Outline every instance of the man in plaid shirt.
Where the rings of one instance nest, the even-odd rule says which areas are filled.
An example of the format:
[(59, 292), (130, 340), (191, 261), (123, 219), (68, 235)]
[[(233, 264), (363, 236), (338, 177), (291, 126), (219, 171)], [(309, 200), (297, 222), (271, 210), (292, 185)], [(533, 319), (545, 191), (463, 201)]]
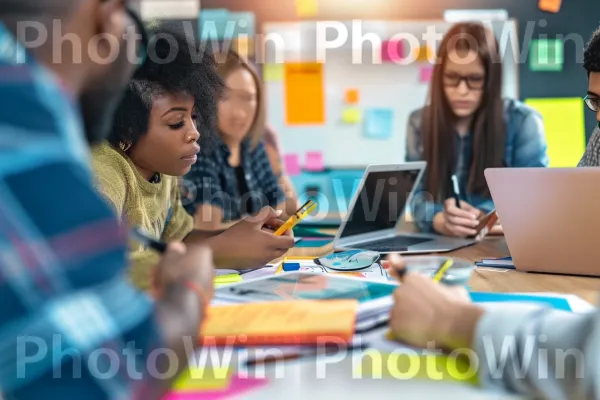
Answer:
[[(100, 140), (111, 117), (111, 105), (136, 67), (122, 50), (112, 63), (96, 63), (86, 52), (94, 35), (105, 34), (118, 38), (121, 45), (125, 44), (124, 33), (127, 29), (140, 33), (144, 28), (122, 0), (1, 0), (0, 5), (0, 391), (5, 399), (62, 398), (108, 399), (125, 398), (159, 398), (186, 363), (185, 357), (194, 340), (205, 303), (185, 283), (192, 281), (210, 293), (212, 289), (212, 264), (210, 252), (204, 248), (186, 249), (179, 243), (171, 243), (158, 268), (157, 289), (162, 295), (156, 302), (131, 287), (127, 279), (126, 235), (109, 208), (93, 188), (86, 137), (91, 142)], [(81, 39), (82, 58), (78, 58), (76, 47), (67, 39), (64, 46), (52, 34), (58, 20), (63, 34)], [(30, 34), (45, 30), (48, 35), (34, 46)], [(108, 54), (108, 41), (96, 41), (98, 54)], [(61, 49), (62, 59), (54, 58)], [(28, 23), (29, 30), (19, 28)], [(16, 38), (18, 31), (25, 36)]]

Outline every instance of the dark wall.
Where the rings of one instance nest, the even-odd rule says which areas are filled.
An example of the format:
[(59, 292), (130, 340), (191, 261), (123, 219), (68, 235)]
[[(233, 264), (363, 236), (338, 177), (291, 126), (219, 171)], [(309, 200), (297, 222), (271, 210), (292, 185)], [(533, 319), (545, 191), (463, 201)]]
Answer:
[[(563, 0), (561, 11), (555, 14), (540, 11), (537, 6), (539, 0), (341, 0), (319, 0), (319, 11), (313, 20), (388, 19), (441, 19), (445, 9), (506, 9), (510, 17), (519, 20), (519, 47), (521, 51), (530, 45), (525, 39), (528, 24), (534, 28), (531, 38), (536, 39), (540, 34), (552, 38), (558, 35), (574, 39), (566, 41), (564, 70), (560, 72), (531, 72), (526, 62), (521, 64), (519, 70), (521, 99), (540, 97), (584, 97), (587, 90), (587, 77), (582, 66), (583, 44), (587, 43), (591, 34), (600, 24), (600, 0)], [(296, 21), (295, 0), (201, 0), (202, 9), (219, 8), (226, 8), (232, 11), (254, 11), (259, 29), (263, 22), (284, 21)], [(596, 123), (594, 114), (586, 109), (586, 133), (590, 135)]]

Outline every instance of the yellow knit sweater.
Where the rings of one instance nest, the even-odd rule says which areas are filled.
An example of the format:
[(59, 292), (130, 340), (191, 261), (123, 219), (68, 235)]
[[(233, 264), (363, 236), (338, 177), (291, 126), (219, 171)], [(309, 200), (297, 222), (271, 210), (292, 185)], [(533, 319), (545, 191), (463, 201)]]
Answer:
[[(97, 188), (108, 201), (122, 221), (130, 226), (139, 226), (154, 236), (166, 242), (171, 241), (180, 241), (193, 230), (193, 217), (188, 214), (182, 206), (177, 177), (162, 175), (159, 183), (152, 183), (143, 178), (131, 160), (126, 154), (105, 142), (92, 150), (93, 164), (96, 178)], [(129, 245), (130, 249), (131, 277), (133, 283), (139, 288), (145, 290), (149, 289), (152, 282), (152, 276), (161, 256), (152, 250), (144, 248), (141, 244), (132, 240)]]

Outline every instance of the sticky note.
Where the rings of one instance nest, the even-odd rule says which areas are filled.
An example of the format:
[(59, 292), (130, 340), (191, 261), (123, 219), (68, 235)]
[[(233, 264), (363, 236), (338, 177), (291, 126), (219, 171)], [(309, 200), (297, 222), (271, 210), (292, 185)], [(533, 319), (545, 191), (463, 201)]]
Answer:
[(429, 83), (431, 80), (433, 73), (433, 66), (423, 66), (420, 68), (419, 75), (419, 81), (422, 83)]
[(433, 51), (429, 46), (425, 45), (423, 46), (415, 47), (413, 50), (413, 56), (415, 61), (420, 62), (429, 62), (433, 60)]
[(354, 299), (331, 300), (273, 301), (237, 304), (233, 305), (215, 305), (208, 309), (208, 314), (200, 332), (201, 341), (203, 345), (240, 345), (315, 344), (327, 337), (349, 343), (354, 335), (354, 328), (359, 302)]
[(246, 59), (246, 60), (254, 56), (255, 50), (254, 39), (245, 35), (240, 36), (236, 36), (232, 43), (232, 46), (237, 53), (242, 57)]
[(199, 31), (201, 40), (220, 39), (231, 39), (235, 36), (236, 30), (236, 21), (231, 19), (230, 12), (226, 9), (202, 9), (199, 18)]
[(399, 62), (405, 57), (404, 42), (400, 40), (383, 40), (381, 47), (381, 58), (382, 62)]
[(342, 115), (342, 119), (343, 123), (348, 124), (355, 124), (360, 122), (361, 114), (360, 110), (356, 108), (348, 108), (343, 110)]
[(324, 165), (323, 154), (319, 151), (307, 151), (305, 157), (304, 168), (308, 171), (319, 172), (324, 170)]
[(542, 11), (552, 12), (553, 13), (557, 13), (560, 9), (562, 4), (562, 0), (539, 0), (538, 4), (538, 8)]
[(378, 108), (371, 108), (364, 111), (364, 136), (373, 139), (388, 139), (392, 136), (393, 132), (394, 113), (392, 109)]
[(286, 175), (291, 176), (296, 176), (300, 174), (301, 170), (299, 158), (298, 154), (283, 154), (284, 167)]
[(204, 390), (214, 390), (226, 388), (230, 382), (232, 372), (231, 368), (224, 367), (222, 368), (189, 368), (182, 373), (177, 379), (173, 387), (174, 390), (182, 392), (186, 392)]
[(297, 16), (300, 17), (312, 17), (316, 15), (318, 10), (318, 0), (295, 0)]
[(249, 392), (257, 390), (267, 385), (269, 381), (267, 379), (250, 377), (234, 376), (227, 387), (219, 389), (190, 391), (181, 391), (173, 390), (164, 397), (164, 400), (212, 400), (229, 399), (233, 397), (238, 397)]
[(283, 81), (284, 77), (284, 63), (265, 63), (263, 66), (263, 78), (264, 82), (279, 82)]
[(529, 63), (531, 71), (560, 71), (563, 69), (564, 59), (564, 45), (562, 41), (557, 39), (539, 39), (535, 40), (531, 40), (530, 47), (530, 56)]
[(409, 349), (403, 349), (393, 353), (385, 353), (374, 350), (368, 350), (363, 353), (361, 359), (353, 373), (353, 378), (381, 379), (388, 378), (402, 380), (419, 379), (437, 381), (456, 381), (474, 385), (478, 383), (476, 362), (472, 365), (468, 357), (464, 354), (451, 356), (432, 353), (426, 354)]
[(528, 99), (524, 102), (536, 110), (541, 114), (545, 131), (545, 135), (548, 147), (549, 167), (576, 167), (585, 150), (586, 143), (585, 134), (584, 106), (582, 98), (544, 98), (542, 99)]
[(359, 101), (359, 93), (358, 89), (347, 89), (345, 93), (345, 102), (348, 104), (357, 104)]
[(325, 120), (325, 106), (324, 91), (323, 64), (314, 62), (305, 63), (300, 62), (298, 63), (286, 63), (284, 67), (284, 85), (286, 112), (286, 121), (288, 125), (299, 125), (324, 124)]

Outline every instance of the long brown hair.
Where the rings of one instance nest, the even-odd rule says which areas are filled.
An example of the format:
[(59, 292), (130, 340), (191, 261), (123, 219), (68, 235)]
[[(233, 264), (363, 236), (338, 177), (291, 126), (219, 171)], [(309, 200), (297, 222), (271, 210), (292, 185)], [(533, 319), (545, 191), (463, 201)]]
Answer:
[(253, 149), (257, 145), (264, 134), (266, 127), (266, 115), (264, 94), (264, 90), (262, 82), (258, 74), (254, 68), (235, 51), (229, 50), (224, 56), (218, 52), (214, 54), (217, 65), (216, 69), (217, 73), (224, 83), (230, 74), (240, 68), (245, 69), (250, 72), (254, 79), (257, 90), (257, 108), (255, 117), (253, 122), (246, 137), (249, 137)]
[(503, 166), (505, 149), (506, 129), (503, 116), (502, 85), (502, 70), (497, 41), (493, 34), (480, 23), (467, 22), (454, 25), (442, 39), (434, 68), (429, 96), (429, 104), (424, 110), (422, 124), (423, 151), (427, 166), (425, 188), (438, 202), (450, 197), (451, 177), (457, 162), (457, 137), (455, 129), (457, 118), (452, 110), (444, 91), (443, 75), (449, 53), (455, 50), (476, 52), (485, 69), (485, 81), (480, 105), (473, 116), (469, 131), (472, 136), (472, 157), (467, 188), (468, 192), (490, 196), (483, 172), (486, 168)]

